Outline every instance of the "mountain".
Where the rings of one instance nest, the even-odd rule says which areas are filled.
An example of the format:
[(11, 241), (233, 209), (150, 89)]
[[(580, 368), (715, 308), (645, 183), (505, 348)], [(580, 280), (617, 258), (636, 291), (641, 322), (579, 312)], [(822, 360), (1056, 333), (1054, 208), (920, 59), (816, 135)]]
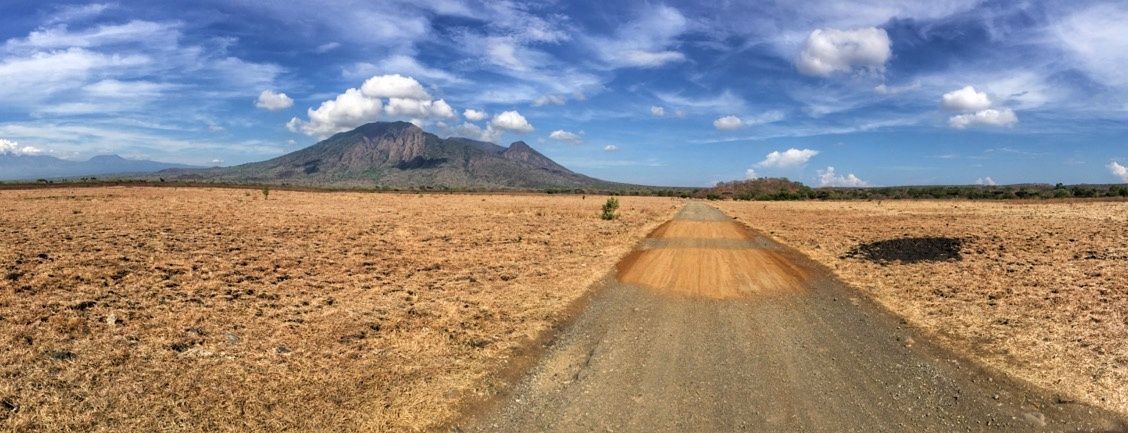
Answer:
[(151, 161), (126, 159), (116, 155), (105, 155), (95, 156), (85, 161), (79, 161), (67, 160), (45, 155), (26, 155), (11, 153), (0, 153), (0, 180), (34, 180), (42, 178), (53, 178), (76, 177), (116, 174), (130, 174), (149, 173), (172, 168), (191, 168), (192, 166)]
[(572, 172), (519, 141), (506, 148), (493, 143), (462, 138), (443, 139), (407, 122), (378, 122), (363, 125), (351, 131), (339, 133), (311, 146), (270, 160), (230, 167), (194, 170), (166, 170), (158, 174), (169, 180), (280, 184), (322, 187), (458, 188), (466, 189), (612, 188), (617, 185)]

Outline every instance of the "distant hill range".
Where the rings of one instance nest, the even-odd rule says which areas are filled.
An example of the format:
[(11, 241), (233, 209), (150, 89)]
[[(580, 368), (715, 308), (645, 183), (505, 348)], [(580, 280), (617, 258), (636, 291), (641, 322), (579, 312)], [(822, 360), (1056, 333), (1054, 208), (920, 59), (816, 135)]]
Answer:
[(621, 185), (592, 178), (572, 171), (556, 163), (520, 140), (505, 148), (492, 143), (462, 138), (440, 138), (408, 122), (379, 122), (364, 125), (350, 131), (339, 133), (311, 146), (270, 160), (222, 168), (164, 170), (157, 175), (167, 180), (267, 184), (319, 187), (367, 188), (380, 187), (402, 189), (410, 188), (495, 189), (569, 189), (614, 188)]
[(161, 170), (173, 168), (193, 168), (193, 166), (142, 160), (126, 159), (116, 155), (104, 155), (96, 156), (84, 161), (78, 161), (68, 160), (46, 155), (27, 155), (8, 153), (0, 153), (0, 180), (28, 180), (82, 177), (105, 175), (152, 173)]

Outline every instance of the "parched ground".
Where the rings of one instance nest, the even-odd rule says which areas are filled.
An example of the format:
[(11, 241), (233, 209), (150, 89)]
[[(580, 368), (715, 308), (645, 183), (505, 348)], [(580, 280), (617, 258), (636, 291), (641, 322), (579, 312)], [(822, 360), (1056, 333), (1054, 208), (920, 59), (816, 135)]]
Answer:
[[(1077, 399), (1128, 414), (1128, 202), (1033, 202), (887, 201), (881, 202), (716, 202), (723, 211), (797, 249), (832, 269), (841, 279), (869, 294), (897, 314), (936, 337), (946, 345), (965, 352), (1002, 371), (1060, 393), (1062, 400)], [(848, 256), (851, 249), (860, 244), (903, 237), (933, 237), (938, 236), (963, 238), (962, 261), (881, 264)]]
[(409, 431), (430, 428), (453, 417), (460, 400), (483, 392), (483, 380), (550, 325), (644, 235), (674, 214), (681, 201), (657, 198), (621, 198), (621, 220), (603, 221), (597, 217), (604, 197), (271, 192), (267, 200), (256, 190), (176, 188), (86, 188), (0, 191), (0, 431)]

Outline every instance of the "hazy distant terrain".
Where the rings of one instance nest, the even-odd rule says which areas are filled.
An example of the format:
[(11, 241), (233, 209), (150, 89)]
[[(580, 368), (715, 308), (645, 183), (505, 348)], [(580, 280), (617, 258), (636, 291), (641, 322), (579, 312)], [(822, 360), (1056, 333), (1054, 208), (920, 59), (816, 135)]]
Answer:
[(189, 165), (159, 162), (146, 160), (138, 160), (126, 159), (116, 155), (104, 155), (96, 156), (84, 161), (78, 161), (68, 160), (46, 155), (28, 155), (9, 153), (0, 153), (0, 180), (28, 180), (90, 176), (113, 174), (138, 173), (148, 173), (171, 168), (193, 168)]

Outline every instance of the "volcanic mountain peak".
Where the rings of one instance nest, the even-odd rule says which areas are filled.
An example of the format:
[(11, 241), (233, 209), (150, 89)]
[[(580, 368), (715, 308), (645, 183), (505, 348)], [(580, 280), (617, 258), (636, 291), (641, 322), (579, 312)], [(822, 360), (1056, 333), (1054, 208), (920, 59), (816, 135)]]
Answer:
[(570, 172), (570, 171), (538, 152), (523, 141), (518, 141), (511, 144), (502, 154), (503, 157), (510, 160), (519, 161), (541, 168), (553, 171), (557, 171)]
[(442, 139), (408, 122), (379, 122), (366, 124), (349, 131), (339, 133), (309, 147), (270, 160), (233, 167), (202, 170), (189, 170), (164, 173), (167, 177), (196, 180), (218, 180), (231, 182), (280, 183), (315, 186), (422, 188), (522, 189), (607, 187), (613, 184), (572, 172), (518, 140), (507, 149), (492, 143), (463, 138)]
[(115, 163), (128, 161), (128, 160), (116, 154), (110, 154), (108, 155), (97, 155), (89, 158), (88, 162), (109, 163)]

